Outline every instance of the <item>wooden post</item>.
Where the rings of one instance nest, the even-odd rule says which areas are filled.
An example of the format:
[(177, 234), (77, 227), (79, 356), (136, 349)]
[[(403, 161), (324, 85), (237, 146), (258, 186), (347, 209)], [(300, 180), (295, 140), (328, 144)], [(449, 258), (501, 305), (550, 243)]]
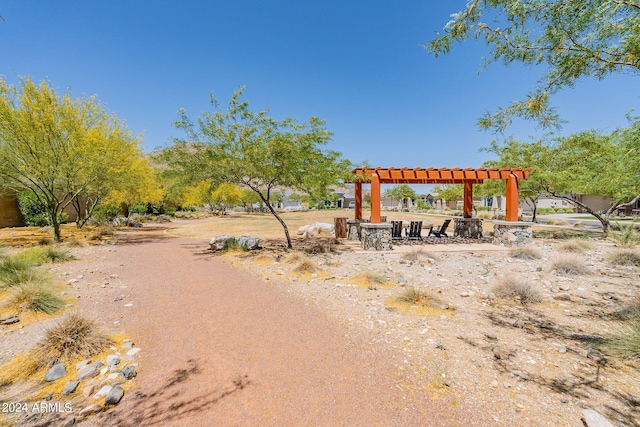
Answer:
[(464, 181), (464, 185), (463, 208), (463, 218), (471, 218), (473, 209), (473, 184), (468, 181)]
[(362, 219), (362, 182), (359, 181), (355, 183), (355, 219)]
[(518, 191), (518, 179), (514, 174), (510, 174), (509, 178), (507, 179), (506, 190), (506, 213), (505, 220), (507, 221), (518, 222), (518, 204), (519, 200)]
[(372, 176), (371, 185), (371, 223), (380, 223), (380, 205), (381, 199), (380, 180), (378, 175), (375, 172)]
[(335, 238), (346, 238), (347, 236), (347, 218), (341, 217), (336, 217), (334, 220), (334, 234)]

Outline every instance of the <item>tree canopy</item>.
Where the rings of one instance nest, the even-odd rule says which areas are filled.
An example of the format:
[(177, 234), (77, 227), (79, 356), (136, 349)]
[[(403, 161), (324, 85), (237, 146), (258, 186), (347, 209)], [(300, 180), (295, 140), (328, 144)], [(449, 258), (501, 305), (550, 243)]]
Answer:
[(233, 94), (226, 110), (222, 110), (214, 96), (209, 97), (214, 111), (205, 113), (197, 120), (197, 125), (190, 120), (184, 110), (179, 112), (181, 118), (174, 126), (185, 131), (187, 139), (175, 139), (174, 144), (159, 153), (159, 161), (167, 165), (167, 174), (178, 177), (183, 181), (192, 182), (207, 181), (216, 186), (224, 182), (246, 187), (254, 191), (283, 227), (289, 247), (293, 247), (287, 226), (273, 206), (273, 192), (279, 189), (287, 188), (311, 195), (315, 199), (329, 195), (331, 185), (339, 184), (349, 171), (350, 163), (342, 158), (340, 153), (320, 148), (330, 140), (331, 134), (324, 126), (324, 122), (315, 116), (301, 124), (292, 118), (278, 120), (268, 116), (268, 110), (254, 112), (250, 110), (248, 102), (241, 100), (243, 91), (242, 87)]
[(490, 50), (485, 60), (487, 64), (500, 61), (507, 65), (514, 63), (521, 63), (527, 66), (543, 65), (546, 71), (536, 87), (524, 99), (485, 115), (478, 121), (481, 127), (504, 130), (515, 117), (535, 120), (544, 127), (558, 125), (559, 117), (549, 102), (549, 97), (564, 87), (571, 87), (584, 77), (600, 79), (611, 73), (622, 72), (640, 74), (640, 3), (636, 0), (594, 0), (576, 1), (554, 0), (470, 0), (463, 11), (454, 14), (444, 28), (444, 32), (424, 46), (436, 56), (448, 53), (454, 45), (471, 38), (483, 40)]
[(411, 199), (412, 201), (417, 198), (417, 194), (412, 188), (405, 184), (400, 184), (385, 190), (384, 195), (385, 197), (389, 197), (395, 200), (399, 201), (404, 205), (406, 199)]
[(130, 184), (130, 172), (136, 161), (142, 157), (138, 139), (114, 116), (107, 114), (94, 98), (73, 99), (69, 93), (59, 96), (46, 80), (37, 85), (30, 78), (24, 78), (19, 87), (7, 85), (4, 80), (0, 80), (0, 175), (3, 187), (17, 193), (28, 191), (32, 192), (45, 209), (53, 229), (55, 242), (60, 240), (60, 214), (66, 207), (82, 198), (90, 209), (110, 192)]

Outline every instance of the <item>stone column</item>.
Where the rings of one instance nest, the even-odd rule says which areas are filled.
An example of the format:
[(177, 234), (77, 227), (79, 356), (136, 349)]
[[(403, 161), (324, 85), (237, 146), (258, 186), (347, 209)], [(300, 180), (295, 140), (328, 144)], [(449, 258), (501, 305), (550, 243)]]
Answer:
[(504, 246), (521, 246), (532, 242), (532, 227), (533, 223), (528, 222), (494, 221), (494, 231), (493, 244)]
[(392, 250), (392, 239), (391, 235), (392, 225), (391, 223), (360, 223), (361, 234), (360, 239), (362, 248), (366, 250), (370, 250), (383, 251)]

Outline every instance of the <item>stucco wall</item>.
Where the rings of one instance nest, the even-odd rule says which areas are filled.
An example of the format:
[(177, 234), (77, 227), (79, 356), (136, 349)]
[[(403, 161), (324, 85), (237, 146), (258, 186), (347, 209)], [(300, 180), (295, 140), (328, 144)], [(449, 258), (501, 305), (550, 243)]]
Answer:
[(10, 227), (23, 226), (24, 224), (22, 215), (20, 213), (17, 198), (13, 197), (15, 196), (0, 195), (0, 227)]

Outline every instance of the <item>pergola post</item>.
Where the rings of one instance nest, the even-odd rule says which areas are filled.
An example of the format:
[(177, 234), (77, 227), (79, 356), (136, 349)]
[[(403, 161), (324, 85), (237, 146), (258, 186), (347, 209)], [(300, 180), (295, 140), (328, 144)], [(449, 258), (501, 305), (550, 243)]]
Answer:
[(518, 178), (514, 174), (510, 174), (507, 179), (506, 188), (506, 210), (505, 221), (516, 222), (518, 221), (518, 203), (519, 199), (518, 190)]
[(473, 186), (472, 182), (468, 181), (464, 181), (463, 187), (464, 185), (463, 208), (463, 218), (471, 218), (473, 209)]
[(380, 208), (381, 200), (380, 179), (378, 175), (374, 173), (371, 180), (371, 223), (380, 223)]
[(362, 182), (359, 181), (355, 183), (355, 219), (361, 220), (362, 218)]

